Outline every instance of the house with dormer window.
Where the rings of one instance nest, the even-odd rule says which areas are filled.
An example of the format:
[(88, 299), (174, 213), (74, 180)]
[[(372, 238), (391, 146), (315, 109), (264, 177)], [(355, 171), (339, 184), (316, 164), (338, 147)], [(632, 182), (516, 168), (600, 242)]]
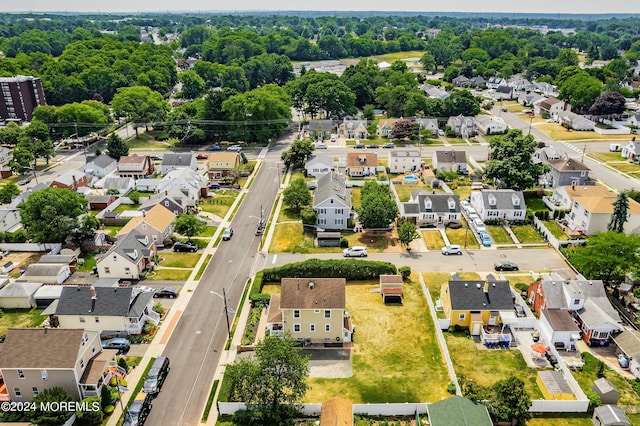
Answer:
[(389, 150), (388, 165), (390, 173), (407, 173), (416, 172), (421, 169), (422, 160), (419, 150), (410, 149), (406, 150)]
[(363, 140), (368, 138), (367, 124), (367, 120), (349, 120), (345, 118), (340, 126), (340, 130), (343, 135), (346, 139), (353, 140)]
[(134, 155), (122, 156), (117, 163), (117, 174), (121, 177), (131, 177), (135, 179), (142, 179), (153, 174), (155, 170), (153, 162), (148, 155), (141, 156), (137, 154), (132, 154)]
[(135, 232), (142, 235), (149, 237), (158, 247), (164, 247), (164, 241), (170, 236), (174, 229), (174, 224), (176, 220), (176, 216), (172, 211), (159, 204), (157, 204), (145, 213), (143, 210), (143, 215), (132, 218), (120, 231), (117, 236), (121, 238), (131, 232)]
[(347, 189), (344, 179), (334, 172), (329, 172), (317, 180), (317, 188), (314, 193), (313, 200), (313, 208), (316, 213), (316, 224), (318, 228), (327, 229), (347, 229), (349, 220), (352, 216), (352, 209), (351, 191)]
[(414, 223), (419, 227), (424, 227), (454, 224), (460, 224), (461, 216), (460, 201), (458, 195), (443, 193), (432, 193), (420, 190), (411, 192), (409, 202), (402, 203), (401, 208), (401, 216), (406, 219)]
[(355, 150), (347, 152), (346, 171), (349, 177), (358, 177), (375, 176), (378, 164), (376, 152), (364, 152), (360, 150)]
[(509, 221), (516, 220), (524, 220), (526, 216), (526, 207), (523, 192), (510, 189), (504, 189), (500, 190), (485, 190), (472, 192), (470, 199), (470, 203), (474, 208), (482, 220), (491, 220), (500, 219)]
[(140, 234), (136, 232), (131, 232), (117, 241), (111, 248), (97, 263), (98, 274), (100, 278), (115, 278), (129, 280), (133, 279), (136, 280), (140, 279), (140, 273), (151, 266), (153, 256), (156, 252), (156, 247), (153, 239), (148, 236)]

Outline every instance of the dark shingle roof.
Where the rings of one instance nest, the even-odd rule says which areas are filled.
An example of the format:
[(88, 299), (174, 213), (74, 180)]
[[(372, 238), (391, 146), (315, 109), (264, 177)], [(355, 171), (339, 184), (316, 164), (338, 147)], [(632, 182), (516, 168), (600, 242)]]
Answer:
[(153, 242), (150, 238), (133, 232), (131, 232), (124, 237), (118, 240), (106, 254), (105, 256), (108, 256), (115, 252), (131, 261), (131, 262), (135, 263), (143, 257), (148, 257), (150, 254), (150, 248)]
[(283, 278), (281, 281), (281, 296), (280, 305), (281, 309), (336, 309), (345, 308), (346, 292), (346, 280), (343, 278)]
[(163, 157), (162, 164), (164, 166), (186, 166), (184, 167), (190, 166), (193, 158), (193, 154), (187, 153), (165, 153)]
[[(441, 193), (433, 194), (420, 190), (411, 192), (411, 198), (412, 202), (404, 203), (405, 212), (413, 212), (417, 213), (422, 212), (427, 212), (426, 207), (425, 208), (427, 201), (431, 201), (431, 208), (429, 212), (452, 212), (460, 213), (460, 207), (459, 196), (451, 194)], [(454, 200), (454, 208), (452, 211), (449, 207), (449, 201)]]
[(87, 315), (90, 313), (94, 316), (128, 316), (130, 309), (130, 305), (133, 289), (131, 288), (119, 288), (95, 287), (96, 295), (97, 296), (95, 306), (92, 312), (89, 312), (92, 304), (91, 297), (91, 287), (87, 286), (65, 286), (62, 290), (55, 313), (57, 315)]
[[(516, 191), (509, 189), (504, 189), (502, 190), (482, 190), (481, 194), (485, 208), (488, 209), (499, 210), (518, 209), (525, 210), (526, 206), (523, 193), (522, 191)], [(514, 203), (515, 198), (519, 199), (519, 205)], [(495, 203), (492, 201), (495, 200)]]
[(317, 188), (315, 191), (313, 199), (313, 205), (315, 206), (323, 202), (328, 199), (333, 197), (338, 199), (350, 208), (351, 206), (351, 197), (350, 190), (346, 188), (344, 179), (335, 173), (329, 172), (317, 180)]
[(53, 329), (31, 328), (13, 328), (8, 330), (0, 357), (0, 368), (8, 369), (49, 368), (67, 369), (74, 368), (80, 349), (85, 331), (81, 329)]
[[(490, 282), (469, 280), (471, 281), (449, 281), (448, 285), (451, 302), (451, 306), (453, 310), (512, 310), (514, 305), (510, 286), (508, 281), (492, 281)], [(487, 291), (485, 294), (485, 287)]]
[(438, 163), (466, 163), (466, 151), (441, 151), (439, 150), (435, 152), (436, 158)]
[(95, 165), (101, 168), (105, 168), (116, 162), (116, 160), (106, 155), (100, 155), (92, 160), (91, 162)]

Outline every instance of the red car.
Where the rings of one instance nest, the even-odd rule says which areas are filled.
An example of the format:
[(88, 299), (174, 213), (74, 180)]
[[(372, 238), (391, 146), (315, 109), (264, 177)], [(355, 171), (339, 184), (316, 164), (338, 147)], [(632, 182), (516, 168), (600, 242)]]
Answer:
[(208, 158), (208, 154), (204, 153), (198, 153), (196, 156), (197, 159), (206, 159)]

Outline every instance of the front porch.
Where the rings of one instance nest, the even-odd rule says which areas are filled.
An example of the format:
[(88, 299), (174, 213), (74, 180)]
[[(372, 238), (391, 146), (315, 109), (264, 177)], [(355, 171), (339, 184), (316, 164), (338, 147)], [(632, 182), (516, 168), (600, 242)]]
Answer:
[(504, 324), (500, 325), (487, 325), (481, 328), (480, 341), (488, 348), (509, 348), (511, 344), (515, 339), (511, 331), (511, 326)]
[(100, 396), (101, 389), (103, 385), (108, 385), (113, 377), (124, 379), (126, 378), (126, 371), (117, 365), (117, 350), (112, 350), (104, 349), (91, 359), (88, 363), (79, 383), (82, 398)]

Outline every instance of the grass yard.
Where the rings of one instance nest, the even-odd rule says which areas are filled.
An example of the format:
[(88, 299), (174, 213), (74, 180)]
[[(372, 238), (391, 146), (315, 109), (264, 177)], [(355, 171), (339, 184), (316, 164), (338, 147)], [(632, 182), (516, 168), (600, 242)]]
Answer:
[(159, 132), (150, 131), (152, 132), (139, 133), (138, 137), (135, 137), (135, 133), (131, 139), (127, 140), (127, 144), (130, 149), (157, 149), (159, 150), (164, 149), (168, 149), (172, 144), (169, 142), (162, 142), (155, 139), (155, 137)]
[(464, 248), (465, 247), (468, 249), (477, 249), (480, 247), (473, 232), (470, 229), (467, 233), (467, 228), (466, 221), (462, 218), (463, 226), (457, 229), (446, 228), (445, 232), (451, 244), (455, 244), (459, 245)]
[(458, 138), (452, 138), (446, 137), (447, 141), (452, 145), (467, 145), (467, 143), (464, 139)]
[(615, 163), (608, 163), (608, 165), (623, 173), (636, 173), (640, 172), (640, 165), (626, 162), (619, 162)]
[(200, 237), (213, 237), (217, 229), (217, 227), (213, 226), (206, 226), (204, 230), (200, 233), (197, 235)]
[(460, 200), (464, 200), (471, 195), (471, 186), (461, 185), (460, 185), (453, 189), (453, 193), (459, 196)]
[(301, 214), (292, 212), (291, 210), (287, 208), (283, 205), (283, 206), (280, 210), (279, 215), (277, 221), (278, 223), (283, 222), (296, 221), (300, 221), (301, 219), (300, 215)]
[(592, 413), (560, 413), (556, 414), (550, 414), (546, 415), (542, 414), (534, 414), (533, 418), (527, 422), (527, 426), (546, 426), (550, 425), (557, 426), (593, 426), (592, 417)]
[(122, 226), (104, 226), (103, 229), (107, 235), (113, 236), (115, 237), (122, 228)]
[(538, 233), (533, 226), (529, 225), (514, 225), (510, 227), (514, 233), (522, 243), (533, 243), (544, 242), (544, 240)]
[(147, 279), (152, 281), (156, 280), (161, 281), (165, 280), (170, 281), (186, 281), (191, 274), (191, 270), (177, 269), (159, 269), (147, 275)]
[(422, 238), (425, 242), (427, 249), (432, 250), (440, 250), (445, 244), (440, 232), (436, 229), (425, 231), (426, 230), (421, 231)]
[(443, 285), (447, 283), (451, 278), (451, 274), (446, 272), (431, 272), (427, 273), (422, 273), (422, 276), (431, 296), (434, 301), (440, 299), (441, 290)]
[(82, 265), (78, 264), (76, 270), (79, 272), (91, 272), (96, 265), (97, 263), (94, 257), (90, 255), (86, 255), (86, 256), (82, 258), (84, 262)]
[(530, 209), (534, 211), (547, 211), (549, 210), (546, 206), (541, 198), (530, 198), (526, 199), (526, 205), (527, 209)]
[(592, 131), (569, 131), (557, 123), (546, 123), (535, 124), (535, 128), (543, 132), (553, 139), (560, 141), (579, 141), (602, 140), (612, 141), (617, 140), (622, 140), (626, 141), (629, 139), (629, 135), (601, 135)]
[(569, 239), (569, 237), (564, 233), (562, 229), (555, 221), (551, 220), (546, 220), (548, 221), (542, 221), (542, 222), (555, 238), (561, 241), (565, 241)]
[(43, 309), (32, 308), (34, 309), (3, 309), (0, 314), (0, 338), (4, 338), (9, 328), (38, 327), (43, 323), (46, 317), (42, 316)]
[(269, 252), (290, 252), (292, 251), (304, 243), (305, 239), (303, 232), (303, 226), (301, 222), (296, 223), (282, 223), (276, 225), (271, 244), (269, 248)]
[(590, 152), (586, 155), (600, 161), (604, 162), (625, 161), (627, 161), (622, 157), (620, 152)]
[(401, 202), (409, 202), (411, 192), (418, 190), (429, 190), (429, 187), (423, 184), (403, 184), (398, 185), (394, 185), (396, 191)]
[[(508, 112), (513, 113), (522, 113), (524, 109), (528, 108), (522, 105), (517, 102), (505, 102), (501, 105), (505, 108), (507, 108)], [(522, 119), (529, 118), (523, 116)]]
[(201, 255), (197, 253), (185, 253), (165, 252), (161, 252), (160, 254), (162, 261), (161, 259), (160, 265), (164, 267), (189, 268), (193, 268), (197, 263)]
[(230, 195), (221, 195), (203, 200), (199, 207), (203, 211), (214, 214), (220, 217), (224, 218), (227, 213), (230, 209), (237, 196), (237, 191), (227, 191), (227, 194), (230, 192), (235, 194)]
[(495, 244), (512, 244), (513, 242), (511, 238), (503, 228), (502, 226), (496, 225), (486, 225), (487, 230), (491, 236)]
[(415, 50), (413, 51), (396, 52), (379, 55), (373, 56), (370, 58), (382, 61), (386, 61), (390, 63), (397, 61), (395, 60), (400, 60), (410, 58), (421, 58), (425, 52), (420, 50)]
[(532, 399), (543, 399), (543, 396), (536, 383), (537, 372), (541, 370), (528, 367), (520, 351), (516, 350), (479, 350), (470, 336), (463, 332), (451, 333), (445, 332), (444, 334), (456, 373), (474, 381), (482, 386), (492, 386), (497, 380), (509, 378), (512, 374), (525, 382), (525, 388), (530, 394)]
[(361, 207), (361, 188), (359, 187), (353, 187), (355, 188), (351, 188), (352, 201), (352, 205), (354, 209), (357, 209)]
[(357, 328), (352, 355), (353, 377), (343, 379), (330, 379), (312, 378), (308, 380), (309, 388), (304, 398), (305, 402), (321, 402), (338, 395), (349, 399), (354, 403), (373, 403), (419, 401), (438, 401), (449, 396), (446, 390), (449, 379), (436, 339), (429, 309), (420, 285), (416, 280), (404, 284), (404, 305), (383, 305), (380, 294), (370, 291), (379, 286), (378, 282), (348, 283), (346, 291), (347, 307)]
[(112, 211), (115, 212), (121, 213), (127, 211), (137, 211), (140, 206), (139, 204), (121, 204)]
[[(620, 392), (619, 405), (636, 405), (640, 404), (640, 398), (625, 379), (613, 370), (605, 366), (605, 376)], [(583, 391), (591, 391), (594, 381), (598, 378), (597, 374), (599, 363), (598, 359), (588, 353), (583, 353), (583, 359), (585, 363), (582, 371), (571, 371)]]

